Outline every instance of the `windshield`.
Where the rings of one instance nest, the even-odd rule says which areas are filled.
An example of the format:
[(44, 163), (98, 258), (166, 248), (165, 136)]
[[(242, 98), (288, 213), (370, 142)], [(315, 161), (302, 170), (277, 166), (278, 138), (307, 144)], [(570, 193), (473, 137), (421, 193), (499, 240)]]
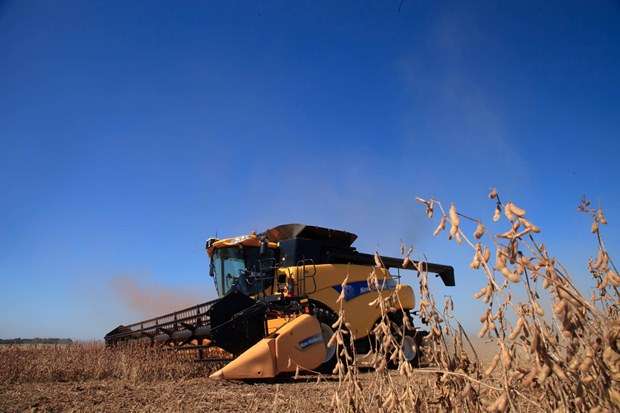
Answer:
[(219, 248), (215, 250), (211, 258), (211, 264), (210, 274), (214, 279), (218, 295), (221, 297), (227, 294), (236, 284), (240, 292), (247, 295), (255, 295), (260, 293), (273, 286), (274, 278), (274, 267), (276, 258), (273, 250), (269, 250), (261, 259), (259, 255), (259, 247), (249, 247), (233, 246), (225, 248)]
[(212, 272), (219, 297), (225, 295), (232, 287), (240, 275), (246, 268), (242, 249), (237, 247), (232, 247), (230, 248), (222, 248), (218, 249), (213, 253), (211, 265), (212, 265)]

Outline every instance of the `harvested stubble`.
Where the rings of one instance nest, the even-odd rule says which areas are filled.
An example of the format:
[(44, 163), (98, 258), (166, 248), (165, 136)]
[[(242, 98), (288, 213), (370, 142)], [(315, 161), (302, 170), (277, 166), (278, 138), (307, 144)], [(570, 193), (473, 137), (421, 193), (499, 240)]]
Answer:
[(194, 354), (171, 351), (163, 348), (138, 345), (128, 345), (116, 348), (107, 348), (100, 342), (91, 342), (62, 345), (13, 345), (0, 347), (0, 382), (9, 383), (79, 382), (89, 380), (117, 379), (132, 382), (142, 382), (205, 377), (215, 366), (191, 361), (196, 358)]

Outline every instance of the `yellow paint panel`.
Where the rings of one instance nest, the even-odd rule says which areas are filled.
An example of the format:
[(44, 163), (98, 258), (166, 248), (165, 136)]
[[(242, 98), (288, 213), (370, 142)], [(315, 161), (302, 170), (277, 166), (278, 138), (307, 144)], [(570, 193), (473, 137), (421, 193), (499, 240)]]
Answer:
[(302, 315), (286, 324), (276, 332), (276, 367), (278, 372), (294, 372), (298, 366), (308, 369), (314, 369), (322, 363), (326, 355), (326, 348), (319, 322), (315, 317), (308, 315)]
[[(342, 283), (348, 273), (348, 283), (360, 281), (366, 281), (373, 269), (380, 280), (392, 278), (388, 270), (358, 265), (336, 264), (321, 264), (321, 265), (301, 267), (287, 267), (279, 270), (295, 283), (296, 293), (305, 291), (310, 299), (323, 303), (337, 313), (340, 309), (337, 301), (339, 294), (334, 288)], [(350, 324), (353, 335), (357, 338), (362, 338), (368, 335), (376, 322), (381, 316), (379, 308), (367, 305), (378, 297), (378, 291), (369, 291), (343, 303), (346, 321)], [(400, 303), (394, 303), (395, 308), (401, 307), (406, 310), (410, 310), (414, 308), (415, 303), (413, 291), (410, 286), (401, 284), (396, 286), (396, 292)], [(390, 296), (391, 290), (381, 292), (384, 297)], [(313, 277), (303, 277), (303, 269), (309, 275), (316, 273)], [(304, 281), (306, 282), (299, 288)]]
[(221, 379), (233, 379), (266, 378), (273, 378), (278, 374), (275, 363), (275, 340), (271, 339), (263, 339), (219, 370), (211, 375), (210, 378)]
[(277, 318), (274, 318), (267, 321), (268, 330), (268, 334), (270, 334), (274, 332), (283, 325), (291, 319), (283, 318), (279, 318), (281, 317)]
[(273, 334), (263, 339), (221, 369), (209, 377), (219, 379), (239, 379), (272, 378), (283, 372), (294, 372), (298, 366), (308, 369), (314, 369), (322, 363), (326, 355), (326, 347), (318, 320), (310, 315), (301, 315), (285, 324)]

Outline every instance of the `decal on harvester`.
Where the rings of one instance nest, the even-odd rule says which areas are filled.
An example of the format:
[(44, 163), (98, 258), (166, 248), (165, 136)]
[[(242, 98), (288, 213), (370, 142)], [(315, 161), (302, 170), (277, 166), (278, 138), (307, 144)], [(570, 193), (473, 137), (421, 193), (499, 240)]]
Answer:
[[(345, 302), (367, 293), (375, 290), (369, 286), (367, 281), (357, 281), (346, 284), (344, 288), (344, 296)], [(396, 288), (396, 281), (392, 279), (388, 279), (384, 281), (383, 290), (390, 290)], [(342, 290), (342, 285), (336, 285), (332, 287), (340, 294)]]
[(323, 337), (320, 333), (313, 336), (307, 338), (303, 340), (298, 343), (300, 349), (304, 349), (312, 345), (323, 341)]

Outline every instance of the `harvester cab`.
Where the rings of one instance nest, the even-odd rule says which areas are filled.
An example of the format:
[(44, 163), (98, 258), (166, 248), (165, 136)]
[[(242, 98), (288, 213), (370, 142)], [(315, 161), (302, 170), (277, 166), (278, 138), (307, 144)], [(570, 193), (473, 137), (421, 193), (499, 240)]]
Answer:
[[(251, 379), (272, 377), (298, 369), (330, 371), (335, 364), (337, 355), (334, 347), (328, 344), (333, 333), (332, 327), (342, 309), (347, 327), (357, 354), (367, 354), (373, 350), (372, 330), (381, 317), (380, 309), (369, 305), (378, 295), (395, 296), (401, 308), (390, 313), (390, 320), (406, 334), (401, 339), (405, 356), (414, 364), (418, 361), (424, 332), (410, 326), (415, 305), (413, 290), (409, 285), (400, 283), (400, 277), (391, 273), (390, 269), (419, 269), (417, 262), (382, 256), (378, 268), (375, 255), (358, 252), (352, 245), (357, 236), (349, 232), (300, 224), (279, 225), (260, 234), (252, 233), (241, 237), (208, 240), (206, 246), (210, 261), (210, 274), (214, 281), (218, 296), (216, 300), (127, 326), (119, 326), (105, 336), (106, 342), (111, 345), (137, 339), (152, 343), (162, 343), (179, 348), (216, 346), (232, 354), (234, 359), (211, 377), (234, 379)], [(437, 274), (447, 286), (454, 286), (454, 272), (451, 266), (423, 262), (426, 271)], [(367, 282), (372, 270), (380, 281), (380, 289)]]
[(207, 241), (206, 248), (211, 258), (209, 274), (214, 280), (217, 293), (219, 297), (223, 297), (234, 288), (246, 295), (251, 296), (257, 295), (272, 287), (274, 280), (274, 273), (277, 264), (276, 260), (277, 244), (268, 242), (266, 239), (258, 240), (255, 234), (222, 241), (212, 238)]

